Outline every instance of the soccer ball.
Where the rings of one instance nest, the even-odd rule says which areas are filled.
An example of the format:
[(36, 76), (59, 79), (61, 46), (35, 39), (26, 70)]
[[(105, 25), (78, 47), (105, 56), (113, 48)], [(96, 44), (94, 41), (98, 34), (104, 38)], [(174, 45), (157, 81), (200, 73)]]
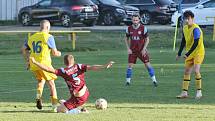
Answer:
[(100, 98), (96, 100), (95, 105), (96, 109), (101, 109), (102, 110), (107, 109), (107, 101), (105, 99), (101, 98)]

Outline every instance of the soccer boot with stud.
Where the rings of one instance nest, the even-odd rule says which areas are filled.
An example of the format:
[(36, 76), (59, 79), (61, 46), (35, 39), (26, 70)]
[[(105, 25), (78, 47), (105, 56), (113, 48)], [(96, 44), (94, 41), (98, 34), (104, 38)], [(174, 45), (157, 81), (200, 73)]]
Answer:
[(187, 91), (181, 91), (183, 92), (179, 95), (175, 97), (177, 98), (180, 99), (188, 98), (188, 94)]
[(42, 108), (42, 99), (36, 99), (36, 107), (41, 110)]
[(202, 98), (202, 94), (201, 90), (197, 90), (196, 96), (195, 99), (201, 99)]

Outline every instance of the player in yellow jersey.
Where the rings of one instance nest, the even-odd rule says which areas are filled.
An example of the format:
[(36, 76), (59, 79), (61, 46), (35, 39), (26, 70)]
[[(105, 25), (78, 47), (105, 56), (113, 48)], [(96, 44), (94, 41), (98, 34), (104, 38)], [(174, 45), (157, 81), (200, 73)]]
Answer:
[(188, 91), (190, 80), (190, 76), (192, 72), (193, 68), (195, 73), (196, 92), (196, 99), (200, 99), (202, 96), (202, 90), (201, 92), (202, 86), (202, 81), (200, 71), (200, 67), (204, 59), (205, 52), (204, 48), (203, 39), (203, 33), (201, 29), (198, 25), (194, 23), (194, 13), (193, 15), (192, 11), (185, 11), (184, 14), (185, 25), (183, 28), (183, 35), (179, 51), (178, 50), (178, 55), (176, 56), (176, 60), (178, 60), (181, 56), (183, 49), (185, 46), (186, 53), (183, 57), (185, 58), (185, 63), (184, 80), (182, 84), (182, 93), (176, 97), (179, 98), (187, 98), (188, 96)]
[(61, 56), (61, 52), (57, 50), (55, 43), (54, 37), (53, 36), (49, 34), (50, 26), (50, 22), (47, 20), (43, 20), (40, 24), (40, 31), (32, 35), (25, 43), (22, 48), (22, 52), (26, 62), (27, 69), (30, 69), (33, 73), (38, 81), (37, 88), (36, 101), (36, 105), (38, 109), (42, 109), (42, 96), (44, 85), (47, 81), (47, 83), (50, 89), (50, 96), (53, 110), (55, 112), (58, 101), (57, 97), (57, 93), (54, 81), (57, 77), (55, 74), (49, 73), (42, 70), (33, 64), (29, 62), (29, 57), (33, 57), (39, 62), (47, 66), (52, 67), (50, 54), (51, 52), (53, 56)]

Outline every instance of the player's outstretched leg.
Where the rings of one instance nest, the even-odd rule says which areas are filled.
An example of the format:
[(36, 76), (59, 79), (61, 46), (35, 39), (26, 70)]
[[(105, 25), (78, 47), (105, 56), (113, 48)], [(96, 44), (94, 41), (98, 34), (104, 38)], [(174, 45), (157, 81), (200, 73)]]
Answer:
[(154, 86), (155, 87), (159, 86), (158, 85), (155, 75), (154, 69), (149, 62), (147, 63), (145, 63), (145, 65), (151, 78), (152, 82)]
[(131, 82), (132, 70), (132, 68), (128, 67), (126, 73), (126, 86), (129, 86)]

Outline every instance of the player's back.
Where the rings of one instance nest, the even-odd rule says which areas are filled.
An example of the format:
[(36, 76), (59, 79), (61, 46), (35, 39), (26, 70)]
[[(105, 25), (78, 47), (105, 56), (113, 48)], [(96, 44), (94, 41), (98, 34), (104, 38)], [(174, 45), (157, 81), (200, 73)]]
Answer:
[[(49, 48), (47, 43), (48, 39), (51, 35), (47, 33), (43, 32), (38, 32), (34, 34), (28, 39), (28, 45), (30, 49), (30, 57), (34, 57), (36, 61), (37, 61), (48, 66), (51, 66), (51, 61), (50, 52), (51, 50)], [(39, 70), (39, 68), (33, 64), (29, 64), (31, 65), (31, 70)]]
[(70, 67), (63, 68), (56, 70), (59, 71), (55, 74), (64, 78), (66, 83), (67, 83), (69, 89), (72, 95), (73, 93), (73, 91), (77, 91), (77, 92), (81, 90), (83, 87), (84, 86), (86, 85), (84, 77), (84, 74), (86, 70), (87, 66), (83, 64), (76, 64)]

